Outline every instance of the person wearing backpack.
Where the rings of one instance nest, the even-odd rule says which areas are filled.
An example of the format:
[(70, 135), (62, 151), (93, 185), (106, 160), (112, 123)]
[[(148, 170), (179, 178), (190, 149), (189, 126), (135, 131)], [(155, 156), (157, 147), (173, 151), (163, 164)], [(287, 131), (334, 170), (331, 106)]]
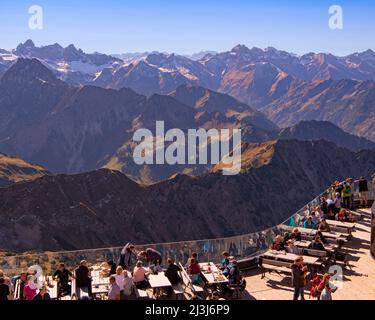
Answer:
[(350, 185), (348, 182), (344, 184), (342, 191), (343, 207), (348, 209), (350, 208), (351, 190)]

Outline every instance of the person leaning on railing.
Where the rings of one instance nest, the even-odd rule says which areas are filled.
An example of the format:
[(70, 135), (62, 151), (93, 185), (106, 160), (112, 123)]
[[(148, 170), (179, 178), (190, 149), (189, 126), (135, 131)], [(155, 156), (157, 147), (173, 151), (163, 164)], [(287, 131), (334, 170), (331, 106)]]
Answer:
[(358, 182), (359, 191), (360, 203), (361, 206), (366, 207), (368, 206), (368, 190), (369, 192), (368, 185), (368, 181), (362, 176)]

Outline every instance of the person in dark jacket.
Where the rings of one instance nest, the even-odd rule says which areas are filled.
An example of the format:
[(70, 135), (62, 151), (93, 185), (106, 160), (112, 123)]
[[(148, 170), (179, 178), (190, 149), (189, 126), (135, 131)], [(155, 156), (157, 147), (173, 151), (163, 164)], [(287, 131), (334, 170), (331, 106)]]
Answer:
[(328, 205), (327, 201), (325, 197), (322, 197), (321, 200), (320, 208), (323, 215), (323, 216), (327, 216), (328, 212)]
[(366, 207), (368, 206), (368, 182), (363, 175), (360, 179), (358, 184), (359, 188), (360, 202), (361, 206)]
[(170, 257), (167, 261), (168, 265), (168, 267), (166, 271), (165, 272), (165, 276), (168, 278), (172, 285), (176, 285), (182, 281), (181, 277), (180, 277), (179, 273), (181, 270), (181, 268), (177, 265), (174, 262)]
[(323, 244), (319, 235), (316, 235), (314, 239), (310, 244), (308, 247), (308, 249), (323, 251), (325, 251), (324, 245)]
[(107, 263), (110, 269), (109, 270), (109, 276), (117, 274), (116, 273), (117, 265), (115, 264), (113, 260), (109, 260), (108, 262), (107, 260)]
[(71, 293), (71, 287), (69, 283), (70, 279), (70, 277), (73, 277), (73, 275), (70, 271), (65, 268), (65, 264), (64, 263), (60, 263), (58, 268), (53, 275), (53, 278), (58, 281), (58, 292), (59, 296), (70, 295)]
[(146, 258), (147, 263), (150, 265), (152, 264), (156, 266), (161, 265), (162, 258), (161, 253), (156, 250), (151, 248), (147, 248), (145, 251), (141, 251), (139, 254), (140, 257)]
[(51, 300), (49, 293), (48, 294), (46, 286), (42, 286), (39, 290), (39, 293), (32, 299), (35, 300), (39, 301), (44, 300)]
[(298, 297), (301, 297), (301, 300), (305, 300), (304, 297), (305, 278), (305, 274), (307, 271), (307, 267), (303, 265), (303, 257), (298, 257), (294, 262), (291, 267), (292, 271), (292, 286), (294, 289), (293, 300), (298, 300)]
[(9, 296), (10, 292), (9, 286), (5, 283), (5, 279), (2, 277), (0, 279), (0, 301), (7, 301)]
[(135, 247), (133, 244), (129, 243), (127, 243), (122, 250), (119, 258), (118, 261), (117, 265), (121, 266), (124, 270), (129, 270), (133, 263), (137, 261), (137, 256), (134, 251), (135, 251)]
[[(79, 289), (86, 289), (88, 290), (88, 294), (91, 298), (92, 294), (92, 281), (89, 268), (87, 266), (87, 261), (83, 260), (82, 260), (79, 267), (75, 270), (76, 284), (76, 288)], [(81, 290), (77, 290), (78, 292)]]

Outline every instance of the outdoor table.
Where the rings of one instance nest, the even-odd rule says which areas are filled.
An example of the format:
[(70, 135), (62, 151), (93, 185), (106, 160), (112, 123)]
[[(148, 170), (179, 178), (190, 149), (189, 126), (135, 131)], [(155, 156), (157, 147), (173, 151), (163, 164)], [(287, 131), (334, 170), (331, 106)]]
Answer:
[[(261, 256), (269, 258), (273, 258), (277, 260), (284, 260), (292, 262), (300, 256), (295, 254), (289, 253), (284, 252), (286, 251), (277, 251), (269, 250)], [(319, 258), (317, 257), (306, 256), (302, 256), (306, 264), (314, 265), (315, 264), (319, 261)]]
[(157, 297), (161, 295), (161, 289), (164, 288), (168, 287), (172, 287), (172, 285), (169, 280), (165, 275), (164, 272), (160, 272), (156, 274), (152, 274), (148, 275), (148, 280), (150, 285), (153, 290), (155, 296)]
[(330, 225), (331, 225), (344, 228), (353, 229), (355, 228), (356, 223), (343, 221), (330, 220), (326, 220), (326, 222)]
[(223, 275), (222, 271), (214, 264), (214, 263), (211, 262), (207, 263), (200, 263), (201, 272), (207, 283), (210, 285), (225, 283), (229, 282), (227, 278)]
[[(311, 241), (303, 240), (301, 241), (295, 241), (294, 243), (296, 246), (301, 248), (308, 249), (308, 248), (311, 243)], [(326, 243), (328, 244), (323, 244), (325, 249), (330, 252), (333, 252), (337, 250), (338, 249), (338, 245), (334, 244), (332, 244)]]

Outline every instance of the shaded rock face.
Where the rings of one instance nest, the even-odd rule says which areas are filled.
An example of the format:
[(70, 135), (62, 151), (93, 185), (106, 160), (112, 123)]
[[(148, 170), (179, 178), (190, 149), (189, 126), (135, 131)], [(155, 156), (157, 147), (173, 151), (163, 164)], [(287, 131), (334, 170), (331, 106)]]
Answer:
[(284, 140), (255, 144), (247, 144), (243, 146), (244, 160), (242, 173), (236, 176), (222, 176), (219, 166), (210, 173), (196, 178), (180, 175), (147, 187), (139, 185), (118, 171), (103, 169), (87, 173), (69, 176), (65, 175), (46, 176), (33, 181), (0, 189), (0, 209), (2, 213), (2, 222), (0, 226), (1, 248), (9, 250), (67, 250), (122, 245), (126, 242), (146, 243), (211, 238), (242, 234), (263, 229), (281, 222), (318, 194), (335, 179), (343, 179), (349, 176), (370, 175), (375, 169), (375, 151), (351, 152), (324, 141), (308, 142), (293, 140)]
[(0, 154), (0, 187), (5, 187), (18, 182), (33, 180), (43, 176), (49, 174), (44, 168), (38, 165), (31, 164), (24, 161), (20, 159), (12, 157), (2, 154)]

